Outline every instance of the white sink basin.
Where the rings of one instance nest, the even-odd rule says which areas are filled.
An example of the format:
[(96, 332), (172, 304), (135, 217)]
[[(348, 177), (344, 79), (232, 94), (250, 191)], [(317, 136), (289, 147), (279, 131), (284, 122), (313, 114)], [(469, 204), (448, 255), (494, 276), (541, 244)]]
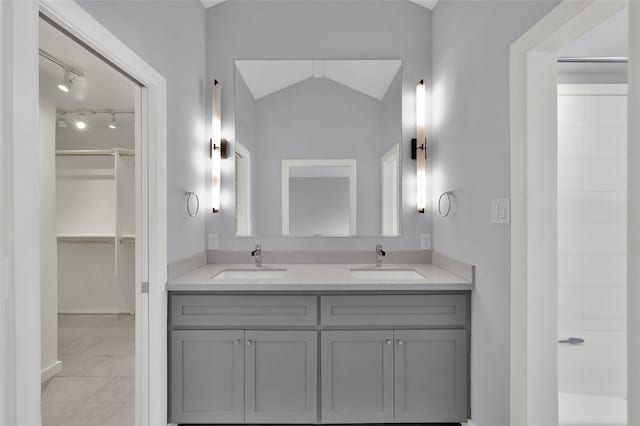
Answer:
[(276, 279), (284, 277), (287, 271), (286, 269), (229, 269), (220, 272), (211, 279), (216, 280), (259, 280)]
[(383, 280), (423, 280), (426, 278), (414, 270), (408, 269), (351, 269), (350, 271), (353, 278), (358, 279)]

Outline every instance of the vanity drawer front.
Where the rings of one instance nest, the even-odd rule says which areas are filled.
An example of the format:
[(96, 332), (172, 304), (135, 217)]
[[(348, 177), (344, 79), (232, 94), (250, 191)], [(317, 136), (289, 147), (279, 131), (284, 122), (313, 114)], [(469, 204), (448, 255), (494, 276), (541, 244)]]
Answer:
[(465, 326), (467, 322), (467, 307), (466, 296), (462, 294), (456, 295), (390, 295), (342, 296), (321, 296), (321, 324), (331, 326), (368, 326), (372, 325), (389, 326)]
[(173, 295), (171, 299), (171, 322), (173, 326), (314, 326), (317, 322), (317, 300), (315, 296), (308, 296), (238, 295)]

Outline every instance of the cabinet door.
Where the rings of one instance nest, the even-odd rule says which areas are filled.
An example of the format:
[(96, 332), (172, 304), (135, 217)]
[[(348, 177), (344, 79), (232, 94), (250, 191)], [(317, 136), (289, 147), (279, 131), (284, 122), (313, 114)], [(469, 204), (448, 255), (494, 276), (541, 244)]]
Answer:
[(395, 330), (395, 422), (467, 422), (467, 394), (468, 390), (467, 369), (467, 330)]
[(368, 423), (393, 421), (393, 331), (322, 331), (322, 422), (327, 423)]
[(173, 331), (171, 336), (171, 414), (171, 423), (227, 423), (244, 421), (244, 334), (243, 330), (233, 331)]
[(317, 423), (317, 331), (250, 331), (246, 330), (245, 335), (246, 339), (245, 422), (250, 423)]

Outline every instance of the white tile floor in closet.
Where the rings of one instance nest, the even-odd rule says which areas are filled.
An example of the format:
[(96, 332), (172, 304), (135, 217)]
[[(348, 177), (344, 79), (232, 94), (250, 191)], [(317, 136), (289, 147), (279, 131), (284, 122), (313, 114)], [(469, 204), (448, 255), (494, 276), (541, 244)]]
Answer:
[(134, 422), (134, 318), (130, 315), (59, 315), (59, 351), (63, 366), (63, 372), (42, 385), (42, 406), (43, 426), (133, 426)]

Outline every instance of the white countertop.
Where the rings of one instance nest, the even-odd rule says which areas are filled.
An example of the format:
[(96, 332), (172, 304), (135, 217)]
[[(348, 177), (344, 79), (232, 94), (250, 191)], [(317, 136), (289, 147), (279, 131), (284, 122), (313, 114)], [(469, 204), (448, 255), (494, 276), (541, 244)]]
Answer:
[[(287, 269), (283, 277), (274, 279), (234, 279), (214, 280), (215, 276), (225, 270), (257, 269), (251, 264), (208, 264), (167, 282), (168, 291), (451, 291), (472, 290), (473, 283), (440, 267), (429, 264), (386, 264), (380, 269), (371, 264), (265, 264), (262, 269)], [(355, 279), (351, 274), (350, 269), (413, 270), (422, 275), (424, 279), (379, 280), (373, 279)]]

